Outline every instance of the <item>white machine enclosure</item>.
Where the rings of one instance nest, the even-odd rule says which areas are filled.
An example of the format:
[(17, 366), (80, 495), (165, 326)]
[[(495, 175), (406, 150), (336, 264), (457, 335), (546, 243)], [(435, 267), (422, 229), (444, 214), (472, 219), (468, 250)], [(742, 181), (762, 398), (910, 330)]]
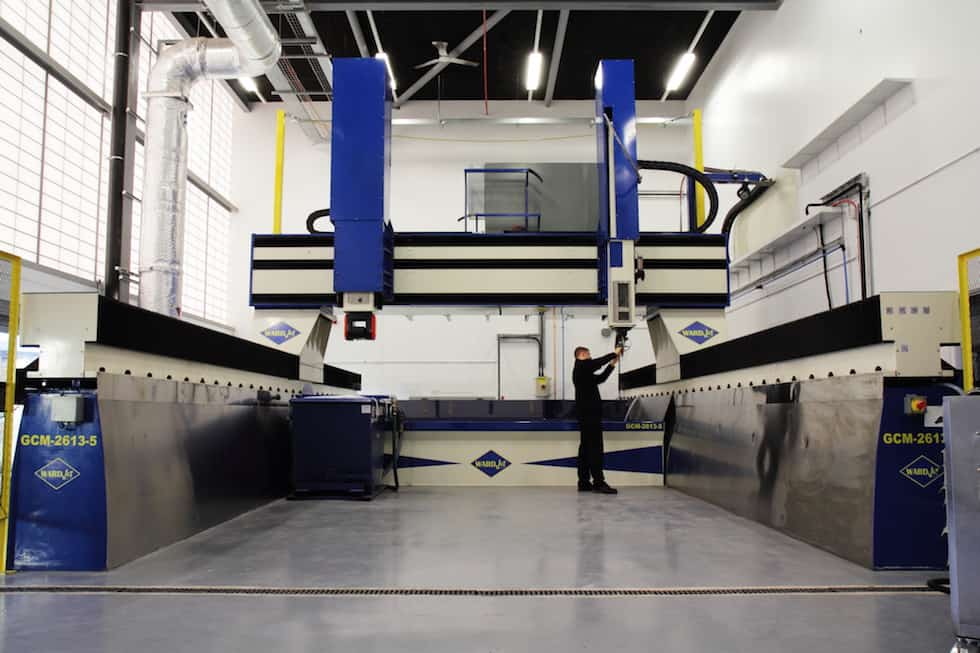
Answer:
[[(953, 377), (957, 351), (960, 343), (960, 323), (958, 317), (958, 294), (951, 291), (880, 293), (880, 319), (883, 342), (842, 351), (798, 358), (692, 378), (680, 379), (679, 357), (694, 351), (709, 349), (730, 340), (720, 311), (660, 310), (647, 323), (657, 363), (657, 385), (629, 389), (622, 392), (625, 397), (641, 396), (653, 392), (669, 392), (701, 387), (771, 382), (780, 379), (837, 376), (867, 373), (882, 373), (886, 376), (927, 377)], [(702, 330), (698, 323), (718, 332), (699, 344), (683, 334), (686, 329)], [(709, 332), (701, 332), (700, 337), (708, 336)]]
[[(576, 269), (537, 267), (503, 269), (472, 267), (456, 269), (415, 267), (408, 269), (396, 267), (394, 274), (394, 295), (450, 295), (474, 293), (491, 294), (521, 294), (538, 295), (546, 293), (598, 294), (596, 266)], [(253, 261), (289, 261), (294, 267), (287, 269), (252, 268), (251, 295), (289, 296), (301, 299), (304, 295), (321, 298), (333, 293), (333, 270), (314, 266), (333, 261), (333, 246), (287, 247), (272, 247), (259, 244), (252, 247)], [(596, 246), (556, 244), (529, 246), (489, 246), (395, 245), (395, 261), (496, 261), (505, 260), (566, 261), (597, 261)], [(358, 303), (343, 307), (352, 310), (374, 310), (374, 304)], [(311, 264), (309, 268), (298, 267), (305, 261)]]
[[(253, 269), (251, 273), (251, 294), (280, 294), (287, 292), (298, 295), (323, 293), (325, 288), (333, 290), (333, 269), (314, 269)], [(312, 245), (301, 247), (271, 246), (252, 246), (252, 261), (282, 261), (299, 262), (334, 261), (334, 246), (330, 245)]]
[[(310, 325), (307, 338), (295, 337), (286, 352), (301, 356), (301, 368), (317, 379), (292, 379), (104, 345), (97, 342), (99, 294), (95, 293), (26, 293), (23, 298), (21, 340), (26, 345), (37, 345), (40, 350), (38, 370), (28, 375), (39, 378), (94, 378), (100, 373), (195, 381), (202, 379), (209, 384), (272, 388), (280, 388), (286, 393), (309, 391), (349, 394), (350, 390), (323, 385), (323, 365), (321, 356), (315, 374), (316, 358), (313, 347), (326, 346), (330, 323), (326, 313), (296, 311), (291, 320), (304, 327)], [(144, 334), (151, 339), (155, 334)]]
[[(643, 263), (646, 274), (636, 282), (636, 292), (640, 297), (654, 295), (661, 297), (700, 295), (726, 296), (729, 289), (728, 271), (720, 263), (727, 261), (727, 245), (723, 242), (712, 244), (701, 243), (667, 244), (645, 244), (643, 236), (636, 246), (636, 255)], [(696, 262), (718, 262), (720, 267), (699, 267)]]

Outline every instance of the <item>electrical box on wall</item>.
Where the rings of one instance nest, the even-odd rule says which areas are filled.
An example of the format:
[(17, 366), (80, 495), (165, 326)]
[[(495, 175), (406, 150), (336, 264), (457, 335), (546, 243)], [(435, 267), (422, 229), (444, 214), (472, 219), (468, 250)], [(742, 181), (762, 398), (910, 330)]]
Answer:
[(535, 395), (539, 398), (548, 398), (551, 394), (552, 386), (550, 377), (544, 376), (540, 376), (536, 378)]

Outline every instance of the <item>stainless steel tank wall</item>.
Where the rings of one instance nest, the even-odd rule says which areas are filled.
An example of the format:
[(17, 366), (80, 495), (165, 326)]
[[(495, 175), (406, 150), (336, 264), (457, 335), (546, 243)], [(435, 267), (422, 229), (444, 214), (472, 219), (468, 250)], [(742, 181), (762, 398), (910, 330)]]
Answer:
[(98, 378), (98, 400), (103, 438), (107, 513), (107, 567), (113, 568), (287, 494), (289, 450), (288, 403), (257, 404), (255, 391), (221, 386), (103, 374)]
[(698, 390), (675, 394), (676, 420), (668, 452), (668, 485), (775, 528), (862, 565), (872, 567), (875, 460), (883, 400), (883, 377), (878, 373), (751, 387)]

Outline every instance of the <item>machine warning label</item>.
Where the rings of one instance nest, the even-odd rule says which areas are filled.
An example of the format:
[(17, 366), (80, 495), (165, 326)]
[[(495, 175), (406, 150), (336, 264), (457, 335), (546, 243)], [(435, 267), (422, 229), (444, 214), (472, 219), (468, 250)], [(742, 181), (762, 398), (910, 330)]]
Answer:
[(698, 321), (696, 321), (677, 332), (681, 335), (700, 345), (717, 335), (719, 332), (715, 329)]
[(80, 472), (60, 458), (56, 458), (35, 471), (35, 476), (52, 488), (57, 491), (80, 476)]
[(938, 464), (924, 455), (921, 455), (900, 470), (901, 474), (918, 485), (923, 488), (927, 487), (933, 483), (944, 475), (943, 468)]
[(268, 327), (259, 333), (264, 336), (276, 344), (280, 345), (296, 336), (301, 332), (284, 322), (279, 322)]
[(489, 477), (493, 477), (511, 465), (510, 461), (504, 458), (492, 450), (490, 450), (472, 462), (472, 465)]

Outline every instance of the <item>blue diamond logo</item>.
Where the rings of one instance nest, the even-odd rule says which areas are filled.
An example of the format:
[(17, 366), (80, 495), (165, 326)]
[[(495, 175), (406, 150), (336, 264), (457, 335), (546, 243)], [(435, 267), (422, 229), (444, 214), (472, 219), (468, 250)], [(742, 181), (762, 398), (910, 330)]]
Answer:
[(472, 465), (488, 476), (492, 477), (499, 473), (512, 464), (510, 462), (492, 450), (490, 450), (472, 462)]
[(80, 472), (60, 458), (56, 458), (35, 471), (35, 476), (55, 490), (59, 490), (66, 485), (80, 476)]
[(677, 332), (681, 335), (700, 345), (720, 333), (715, 329), (698, 321), (696, 321)]
[(924, 455), (921, 455), (900, 470), (901, 474), (921, 487), (924, 488), (930, 485), (944, 475), (943, 468), (938, 464)]
[(276, 344), (280, 345), (301, 333), (298, 330), (284, 322), (279, 322), (264, 329), (261, 334)]

